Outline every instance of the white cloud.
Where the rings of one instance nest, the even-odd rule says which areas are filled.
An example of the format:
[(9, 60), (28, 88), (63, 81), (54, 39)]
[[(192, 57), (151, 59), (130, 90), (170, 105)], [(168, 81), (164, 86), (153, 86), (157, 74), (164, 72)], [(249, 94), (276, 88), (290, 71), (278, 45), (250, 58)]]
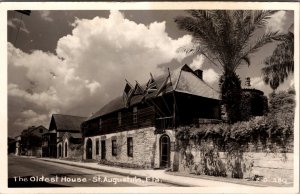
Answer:
[(191, 68), (196, 69), (201, 69), (203, 68), (203, 64), (205, 60), (205, 59), (204, 55), (200, 54), (201, 55), (197, 55), (193, 60), (190, 66)]
[(39, 13), (42, 19), (46, 21), (51, 22), (53, 21), (53, 18), (50, 17), (50, 11), (48, 10), (42, 10), (44, 11), (39, 11)]
[[(125, 84), (124, 79), (126, 78), (133, 83), (134, 79), (144, 84), (149, 78), (149, 71), (158, 76), (164, 72), (158, 65), (167, 63), (175, 59), (179, 61), (185, 57), (185, 54), (176, 52), (178, 48), (191, 42), (191, 36), (187, 35), (177, 39), (173, 39), (169, 37), (165, 30), (166, 26), (165, 22), (154, 22), (147, 26), (143, 24), (138, 24), (125, 18), (119, 11), (112, 11), (109, 18), (76, 19), (72, 33), (59, 39), (56, 50), (57, 54), (47, 53), (42, 51), (36, 50), (29, 54), (18, 49), (8, 42), (8, 71), (15, 74), (9, 77), (8, 94), (12, 104), (25, 101), (24, 105), (26, 110), (32, 110), (38, 112), (42, 115), (48, 115), (51, 113), (60, 113), (86, 116), (100, 108), (111, 99), (121, 94)], [(23, 114), (31, 115), (31, 121), (34, 119), (32, 112), (27, 112)], [(32, 108), (37, 107), (39, 112)], [(21, 113), (20, 117), (25, 117)]]
[(265, 84), (262, 77), (251, 77), (251, 87), (252, 87), (259, 90), (264, 91), (265, 94), (269, 94), (273, 91), (272, 90), (270, 86)]
[(21, 20), (17, 18), (15, 18), (8, 20), (7, 23), (8, 26), (13, 28), (16, 29), (20, 28), (20, 31), (22, 31), (28, 34), (30, 33), (30, 32), (26, 26), (23, 20)]
[(197, 55), (193, 60), (190, 66), (193, 70), (200, 69), (203, 71), (203, 80), (207, 82), (212, 85), (212, 84), (217, 83), (220, 75), (212, 68), (204, 69), (204, 65), (205, 59), (204, 55), (200, 54), (201, 55)]
[(214, 69), (210, 68), (203, 71), (203, 80), (211, 84), (218, 82), (220, 76)]
[(100, 88), (101, 86), (98, 82), (94, 81), (91, 83), (89, 83), (86, 79), (86, 84), (87, 84), (86, 86), (90, 91), (91, 94), (93, 94), (97, 91), (96, 90)]
[(272, 31), (271, 32), (279, 31), (281, 33), (286, 33), (288, 29), (286, 29), (284, 28), (286, 20), (286, 11), (279, 11), (277, 12), (271, 16), (270, 20), (269, 18), (266, 28), (266, 31), (268, 32)]
[(10, 84), (12, 83), (8, 84), (8, 95), (11, 96), (18, 97), (22, 99), (45, 108), (50, 110), (51, 109), (55, 107), (56, 108), (60, 107), (61, 103), (56, 93), (56, 89), (55, 89), (52, 87), (49, 88), (49, 90), (43, 91), (39, 93), (35, 93), (31, 94), (26, 91), (26, 90), (19, 88), (19, 86), (15, 84)]
[(30, 110), (23, 111), (20, 118), (16, 119), (15, 124), (20, 127), (22, 127), (27, 126), (25, 127), (32, 126), (37, 126), (42, 125), (47, 126), (48, 119), (48, 115), (42, 114), (38, 114), (32, 110), (28, 109)]
[(21, 114), (26, 118), (28, 118), (32, 117), (37, 116), (37, 113), (30, 109), (25, 111), (24, 110)]
[(289, 87), (291, 88), (295, 87), (295, 84), (294, 79), (293, 77), (290, 81)]

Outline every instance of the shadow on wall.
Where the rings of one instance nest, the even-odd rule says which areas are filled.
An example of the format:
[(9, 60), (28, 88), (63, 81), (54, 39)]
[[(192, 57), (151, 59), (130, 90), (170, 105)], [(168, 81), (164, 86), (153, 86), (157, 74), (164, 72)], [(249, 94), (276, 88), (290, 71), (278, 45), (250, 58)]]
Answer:
[(246, 165), (247, 161), (243, 158), (243, 154), (238, 154), (231, 157), (227, 157), (227, 159), (221, 158), (219, 152), (214, 149), (209, 149), (205, 151), (203, 150), (199, 152), (200, 156), (196, 158), (193, 153), (189, 150), (179, 153), (175, 153), (174, 157), (174, 161), (182, 161), (174, 163), (173, 170), (176, 171), (187, 171), (192, 174), (200, 175), (202, 174), (212, 176), (230, 177), (235, 178), (245, 178), (244, 174), (248, 169)]

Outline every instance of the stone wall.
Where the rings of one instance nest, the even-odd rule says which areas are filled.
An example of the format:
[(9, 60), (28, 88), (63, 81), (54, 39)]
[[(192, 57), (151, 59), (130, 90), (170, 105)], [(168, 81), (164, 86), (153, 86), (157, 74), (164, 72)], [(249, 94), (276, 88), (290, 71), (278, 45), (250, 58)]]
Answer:
[[(147, 128), (138, 129), (136, 130), (132, 130), (115, 133), (105, 135), (90, 137), (86, 137), (84, 141), (84, 151), (83, 158), (86, 159), (86, 143), (88, 139), (92, 139), (92, 159), (100, 161), (101, 159), (101, 141), (105, 139), (106, 149), (106, 160), (112, 162), (129, 164), (133, 164), (145, 168), (159, 168), (160, 158), (159, 141), (162, 134), (154, 134), (155, 128), (153, 127), (149, 127)], [(133, 141), (133, 157), (127, 156), (127, 137), (132, 137)], [(117, 143), (117, 156), (112, 156), (112, 139), (116, 139)], [(165, 134), (169, 136), (171, 142), (175, 142), (175, 132), (170, 130), (166, 130)], [(170, 160), (171, 166), (173, 165), (174, 151), (170, 152)], [(99, 143), (99, 153), (96, 153), (96, 142), (97, 138)]]
[[(293, 182), (293, 172), (294, 166), (293, 153), (271, 153), (266, 150), (258, 149), (253, 149), (253, 143), (252, 146), (238, 157), (234, 157), (229, 160), (230, 156), (226, 153), (220, 151), (216, 154), (223, 164), (226, 169), (227, 177), (232, 177), (233, 170), (229, 166), (237, 161), (241, 164), (240, 166), (240, 170), (243, 178), (252, 178), (256, 175), (257, 176), (262, 176), (265, 181), (276, 181), (284, 180), (288, 182)], [(184, 152), (182, 149), (178, 151), (178, 164), (176, 163), (178, 166), (173, 165), (173, 170), (182, 172), (191, 173), (197, 173), (197, 168), (203, 161), (205, 156), (200, 150), (201, 146), (205, 146), (213, 148), (214, 146), (213, 142), (209, 141), (201, 142), (201, 145), (196, 145), (191, 141)], [(192, 162), (186, 155), (191, 154)]]
[(83, 145), (77, 144), (70, 144), (68, 150), (68, 159), (77, 160), (82, 160), (83, 154)]
[[(83, 150), (82, 152), (83, 146), (80, 144), (72, 144), (69, 140), (69, 138), (65, 138), (62, 143), (62, 157), (65, 158), (75, 160), (81, 160), (82, 158)], [(65, 156), (65, 149), (67, 149), (67, 156)], [(67, 148), (64, 146), (67, 145)]]

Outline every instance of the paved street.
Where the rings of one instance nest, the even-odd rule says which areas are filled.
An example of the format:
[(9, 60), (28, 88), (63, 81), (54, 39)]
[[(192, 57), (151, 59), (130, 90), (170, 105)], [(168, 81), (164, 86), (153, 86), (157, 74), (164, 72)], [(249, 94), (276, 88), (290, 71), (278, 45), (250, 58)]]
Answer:
[(158, 180), (144, 180), (134, 177), (128, 177), (104, 172), (77, 167), (61, 164), (38, 160), (33, 158), (31, 158), (8, 156), (8, 187), (128, 187), (145, 186), (149, 187), (154, 186), (169, 186), (158, 182)]

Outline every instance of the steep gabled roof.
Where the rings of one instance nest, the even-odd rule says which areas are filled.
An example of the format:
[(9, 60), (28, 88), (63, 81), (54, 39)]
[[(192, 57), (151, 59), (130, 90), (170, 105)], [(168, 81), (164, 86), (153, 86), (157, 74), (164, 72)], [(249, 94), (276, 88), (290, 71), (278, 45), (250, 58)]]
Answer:
[(177, 85), (176, 86), (175, 91), (179, 92), (186, 93), (198, 96), (202, 96), (202, 97), (214, 99), (219, 100), (220, 98), (220, 94), (205, 82), (203, 80), (199, 79), (197, 75), (196, 76), (194, 72), (185, 71), (181, 71), (179, 76)]
[[(168, 85), (164, 91), (164, 94), (169, 93), (173, 91), (199, 96), (216, 100), (220, 100), (219, 92), (215, 90), (211, 87), (204, 81), (198, 77), (192, 69), (188, 65), (184, 65), (174, 70), (170, 74), (170, 80), (171, 84)], [(122, 96), (119, 96), (108, 103), (86, 120), (86, 121), (91, 120), (96, 118), (107, 114), (121, 109), (125, 107)], [(154, 91), (145, 95), (137, 95), (132, 97), (130, 101), (130, 105), (136, 104), (140, 102), (144, 99), (154, 98), (163, 94), (158, 94), (158, 90)], [(162, 86), (169, 75), (163, 75), (158, 77), (154, 79), (158, 89)], [(144, 89), (147, 87), (145, 85), (141, 87)]]
[(81, 123), (86, 119), (86, 117), (74, 116), (70, 115), (54, 114), (53, 114), (51, 118), (49, 129), (50, 130), (57, 129), (55, 130), (62, 131), (76, 131), (80, 132), (81, 130), (80, 125), (81, 127)]

